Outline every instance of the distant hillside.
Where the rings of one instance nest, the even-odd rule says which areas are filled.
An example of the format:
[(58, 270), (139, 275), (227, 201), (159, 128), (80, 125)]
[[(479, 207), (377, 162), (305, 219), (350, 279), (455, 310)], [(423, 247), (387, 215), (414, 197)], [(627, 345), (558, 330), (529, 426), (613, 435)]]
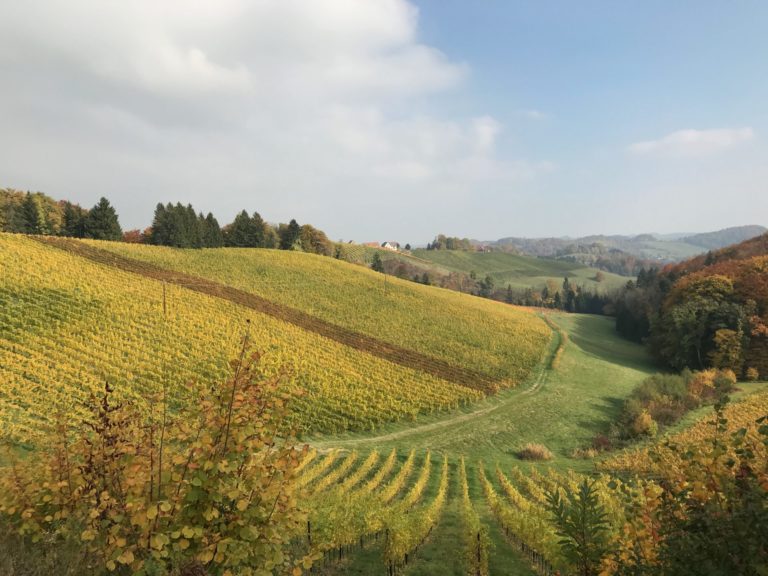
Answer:
[(765, 227), (756, 225), (729, 228), (714, 232), (698, 234), (669, 234), (665, 235), (645, 234), (634, 236), (610, 235), (593, 235), (574, 239), (566, 238), (524, 238), (510, 237), (491, 242), (481, 243), (495, 248), (529, 255), (568, 260), (624, 275), (634, 275), (642, 268), (683, 260), (713, 249), (717, 249), (755, 237), (768, 231)]
[(754, 225), (752, 226), (745, 226), (728, 228), (714, 232), (698, 234), (686, 237), (680, 241), (709, 250), (721, 248), (729, 245), (736, 244), (765, 233), (768, 229), (762, 226)]
[(497, 287), (504, 288), (509, 285), (515, 288), (526, 288), (541, 289), (546, 285), (548, 280), (554, 280), (559, 286), (566, 276), (574, 283), (591, 289), (606, 290), (619, 287), (626, 283), (627, 278), (612, 273), (602, 273), (598, 275), (598, 270), (575, 262), (548, 258), (540, 258), (498, 251), (491, 252), (433, 250), (418, 249), (413, 252), (413, 256), (448, 271), (469, 274), (474, 272), (479, 279), (488, 275), (493, 279)]

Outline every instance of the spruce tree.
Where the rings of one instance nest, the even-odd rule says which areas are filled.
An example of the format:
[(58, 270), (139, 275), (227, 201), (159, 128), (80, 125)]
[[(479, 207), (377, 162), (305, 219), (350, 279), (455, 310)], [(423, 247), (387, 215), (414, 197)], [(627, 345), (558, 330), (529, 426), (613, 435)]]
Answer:
[(254, 211), (251, 221), (252, 240), (251, 244), (252, 246), (261, 248), (266, 247), (266, 229), (267, 225), (259, 214), (260, 213)]
[(182, 247), (189, 248), (202, 248), (202, 229), (200, 221), (201, 220), (190, 203), (183, 210), (184, 234), (183, 243)]
[(168, 214), (165, 207), (162, 203), (158, 203), (156, 207), (152, 224), (152, 230), (150, 238), (150, 243), (157, 245), (168, 245)]
[(511, 284), (508, 284), (506, 292), (506, 297), (505, 299), (506, 303), (510, 304), (514, 303), (514, 295)]
[(203, 227), (203, 243), (204, 247), (216, 248), (224, 245), (223, 235), (218, 222), (214, 216), (209, 212), (207, 216), (205, 217)]
[(231, 225), (229, 226), (227, 235), (225, 239), (225, 245), (235, 247), (254, 247), (253, 222), (251, 218), (244, 209), (235, 218)]
[(115, 210), (106, 198), (102, 197), (99, 201), (90, 211), (85, 221), (84, 237), (103, 240), (118, 240), (122, 239), (122, 230), (120, 226), (118, 216)]
[(62, 219), (62, 227), (60, 233), (63, 236), (80, 238), (84, 237), (85, 221), (88, 213), (78, 205), (73, 204), (70, 202), (65, 202), (64, 205)]

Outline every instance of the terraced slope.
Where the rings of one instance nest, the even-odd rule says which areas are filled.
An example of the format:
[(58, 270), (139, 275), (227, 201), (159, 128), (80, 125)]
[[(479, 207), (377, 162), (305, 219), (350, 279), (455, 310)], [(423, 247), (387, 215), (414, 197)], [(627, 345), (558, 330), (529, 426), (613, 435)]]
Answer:
[[(301, 313), (326, 323), (318, 332), (336, 338), (331, 333), (343, 334), (345, 330), (352, 331), (357, 339), (373, 338), (362, 347), (371, 351), (393, 347), (432, 359), (434, 365), (445, 363), (461, 371), (457, 379), (448, 372), (434, 373), (467, 386), (484, 390), (510, 387), (526, 380), (542, 357), (551, 338), (551, 332), (544, 322), (527, 310), (453, 292), (385, 277), (368, 269), (325, 257), (295, 252), (254, 249), (227, 249), (183, 250), (160, 247), (89, 241), (88, 245), (127, 258), (178, 272), (177, 283), (191, 286), (210, 281), (256, 296), (282, 307), (281, 312), (291, 315), (299, 325), (314, 331), (319, 323), (309, 324)], [(351, 345), (345, 334), (339, 340)], [(219, 290), (228, 294), (228, 289), (222, 286)], [(426, 369), (424, 365), (414, 365), (419, 369)]]
[[(267, 371), (286, 364), (295, 374), (295, 384), (307, 394), (295, 403), (295, 418), (305, 429), (319, 432), (349, 429), (371, 429), (383, 422), (414, 417), (417, 413), (455, 407), (481, 397), (482, 393), (419, 370), (402, 366), (221, 298), (213, 297), (84, 259), (23, 236), (0, 234), (0, 426), (0, 436), (30, 443), (40, 429), (58, 410), (77, 421), (91, 392), (100, 391), (107, 380), (121, 397), (149, 410), (152, 396), (166, 385), (173, 396), (183, 402), (189, 380), (219, 379), (226, 373), (228, 361), (236, 352), (248, 318), (254, 347), (265, 351)], [(163, 313), (164, 290), (167, 314)]]

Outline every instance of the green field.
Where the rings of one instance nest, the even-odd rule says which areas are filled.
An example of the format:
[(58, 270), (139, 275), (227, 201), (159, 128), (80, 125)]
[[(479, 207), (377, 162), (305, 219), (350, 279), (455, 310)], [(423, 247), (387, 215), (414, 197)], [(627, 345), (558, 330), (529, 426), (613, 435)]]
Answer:
[[(556, 455), (552, 463), (560, 468), (586, 469), (591, 466), (589, 462), (571, 458), (573, 450), (584, 445), (598, 432), (605, 432), (613, 418), (618, 415), (623, 400), (636, 385), (655, 370), (642, 346), (621, 339), (615, 334), (612, 318), (575, 314), (555, 313), (550, 316), (569, 336), (558, 368), (553, 370), (541, 366), (538, 373), (525, 386), (499, 393), (450, 416), (422, 417), (405, 425), (388, 425), (375, 435), (363, 434), (335, 435), (331, 438), (316, 438), (311, 443), (321, 448), (337, 447), (386, 451), (392, 448), (441, 451), (453, 457), (464, 455), (472, 462), (479, 460), (506, 465), (520, 465), (515, 453), (526, 442), (542, 442)], [(558, 343), (553, 342), (551, 353)]]
[(541, 289), (546, 285), (547, 280), (555, 280), (559, 286), (565, 277), (569, 278), (573, 284), (596, 290), (609, 290), (623, 286), (629, 278), (602, 271), (603, 278), (602, 282), (597, 282), (596, 277), (598, 270), (568, 261), (518, 255), (501, 252), (477, 252), (417, 249), (412, 252), (413, 257), (419, 261), (427, 262), (446, 272), (457, 272), (468, 274), (474, 271), (479, 279), (489, 275), (493, 278), (497, 287), (503, 288), (508, 285), (520, 289), (528, 288)]

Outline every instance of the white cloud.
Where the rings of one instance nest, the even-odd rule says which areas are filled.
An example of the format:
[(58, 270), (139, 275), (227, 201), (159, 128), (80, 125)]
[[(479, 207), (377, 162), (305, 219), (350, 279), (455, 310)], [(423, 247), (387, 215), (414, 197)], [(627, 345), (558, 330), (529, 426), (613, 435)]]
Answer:
[[(419, 41), (417, 9), (406, 0), (179, 0), (27, 1), (0, 3), (0, 67), (7, 90), (0, 91), (0, 172), (6, 179), (0, 186), (28, 187), (89, 204), (105, 192), (113, 200), (127, 226), (147, 225), (157, 200), (187, 201), (226, 220), (243, 207), (275, 220), (295, 217), (359, 234), (369, 217), (360, 207), (378, 206), (381, 216), (373, 224), (397, 221), (404, 202), (434, 212), (436, 198), (460, 203), (490, 180), (514, 182), (549, 171), (549, 163), (497, 157), (502, 125), (482, 111), (469, 118), (439, 117), (432, 112), (431, 99), (462, 86), (468, 76), (468, 66)], [(466, 214), (446, 201), (440, 209), (456, 211), (457, 222)]]
[(738, 144), (752, 140), (755, 136), (752, 128), (746, 127), (735, 129), (716, 129), (704, 130), (686, 129), (673, 132), (660, 139), (633, 143), (629, 148), (630, 152), (637, 155), (654, 154), (669, 156), (704, 156), (720, 152), (733, 147)]

